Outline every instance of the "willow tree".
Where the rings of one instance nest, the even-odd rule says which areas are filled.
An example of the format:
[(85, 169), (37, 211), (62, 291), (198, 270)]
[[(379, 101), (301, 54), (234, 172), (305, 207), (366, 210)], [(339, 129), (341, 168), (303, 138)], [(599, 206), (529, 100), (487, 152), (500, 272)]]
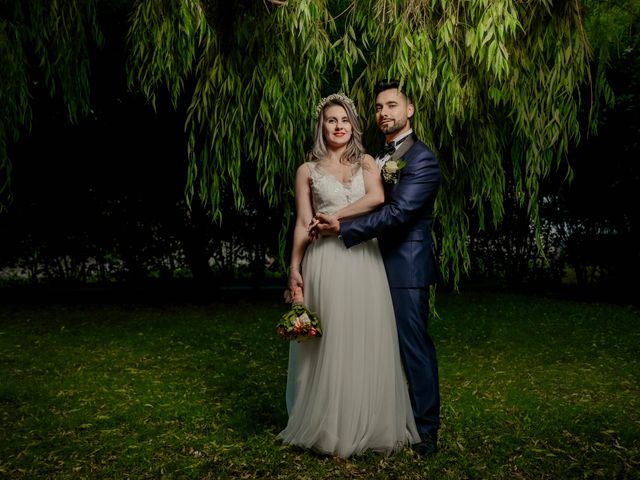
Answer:
[(284, 2), (208, 2), (193, 0), (162, 2), (139, 0), (130, 19), (131, 85), (140, 87), (150, 101), (167, 91), (174, 103), (188, 96), (189, 173), (188, 194), (208, 202), (214, 213), (219, 212), (222, 187), (230, 188), (238, 208), (244, 203), (239, 176), (243, 168), (254, 171), (262, 193), (273, 204), (290, 204), (295, 166), (301, 162), (315, 104), (328, 89), (338, 87), (354, 96), (361, 115), (371, 126), (373, 107), (372, 85), (380, 78), (401, 78), (418, 109), (413, 125), (419, 137), (438, 151), (444, 178), (435, 213), (441, 226), (442, 270), (456, 275), (468, 265), (467, 242), (470, 215), (477, 215), (481, 224), (501, 222), (508, 177), (512, 182), (517, 199), (537, 222), (540, 183), (553, 169), (568, 169), (565, 159), (570, 145), (580, 140), (580, 111), (586, 106), (580, 94), (591, 83), (599, 89), (595, 95), (608, 94), (605, 82), (590, 80), (590, 53), (580, 1), (527, 0), (412, 1), (388, 0), (365, 1), (291, 0)]
[[(136, 0), (131, 7), (128, 39), (130, 87), (141, 91), (153, 105), (163, 96), (176, 105), (188, 105), (184, 126), (188, 136), (188, 165), (187, 199), (205, 202), (219, 221), (223, 194), (228, 191), (239, 209), (244, 203), (241, 175), (252, 174), (268, 203), (290, 209), (295, 168), (303, 160), (316, 103), (324, 95), (338, 88), (353, 96), (370, 133), (374, 131), (372, 85), (380, 78), (399, 78), (416, 105), (417, 112), (413, 125), (418, 135), (439, 154), (444, 181), (436, 205), (443, 273), (453, 272), (455, 279), (468, 265), (467, 241), (470, 217), (477, 216), (481, 226), (500, 223), (508, 181), (533, 221), (537, 221), (540, 184), (556, 168), (569, 172), (566, 156), (570, 144), (580, 141), (580, 115), (599, 95), (609, 96), (605, 81), (590, 79), (590, 53), (580, 0), (242, 0), (233, 2), (216, 0)], [(93, 1), (55, 0), (53, 4), (92, 6)], [(590, 98), (582, 99), (581, 92), (595, 89)]]

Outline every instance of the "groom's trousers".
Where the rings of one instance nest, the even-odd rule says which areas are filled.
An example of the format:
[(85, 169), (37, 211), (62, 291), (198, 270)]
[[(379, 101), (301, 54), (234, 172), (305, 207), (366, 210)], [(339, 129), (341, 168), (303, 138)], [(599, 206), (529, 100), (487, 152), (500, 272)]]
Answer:
[(439, 423), (439, 409), (440, 405), (438, 372), (436, 354), (434, 344), (427, 331), (429, 310), (427, 288), (390, 288), (395, 313), (401, 357), (408, 383), (411, 403), (418, 431), (423, 437), (426, 433), (436, 440)]

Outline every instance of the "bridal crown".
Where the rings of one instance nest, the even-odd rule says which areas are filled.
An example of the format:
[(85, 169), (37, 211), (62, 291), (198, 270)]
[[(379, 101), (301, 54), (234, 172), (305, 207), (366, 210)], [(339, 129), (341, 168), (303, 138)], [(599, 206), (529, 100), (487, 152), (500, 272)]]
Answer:
[(352, 99), (351, 99), (342, 93), (340, 91), (339, 93), (335, 93), (321, 99), (319, 103), (317, 104), (315, 112), (315, 119), (319, 118), (321, 112), (326, 105), (332, 101), (338, 101), (347, 105), (351, 108), (353, 114), (356, 115), (357, 111), (356, 107)]

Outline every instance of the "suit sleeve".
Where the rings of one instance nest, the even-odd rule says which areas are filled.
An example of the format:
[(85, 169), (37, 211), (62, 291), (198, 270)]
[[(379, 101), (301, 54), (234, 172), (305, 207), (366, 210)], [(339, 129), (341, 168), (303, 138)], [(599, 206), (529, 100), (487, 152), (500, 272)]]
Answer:
[(397, 185), (393, 189), (387, 202), (378, 210), (367, 215), (342, 223), (340, 233), (344, 243), (348, 248), (362, 242), (376, 237), (385, 230), (403, 226), (411, 222), (423, 213), (425, 208), (434, 200), (440, 181), (440, 171), (438, 163), (433, 153), (426, 148), (410, 161), (409, 160), (403, 170)]

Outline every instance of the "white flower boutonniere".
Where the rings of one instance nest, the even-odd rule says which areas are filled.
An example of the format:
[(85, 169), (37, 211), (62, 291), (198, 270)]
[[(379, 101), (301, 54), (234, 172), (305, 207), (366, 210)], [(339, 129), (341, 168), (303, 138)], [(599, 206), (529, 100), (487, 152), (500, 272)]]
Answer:
[(382, 168), (382, 173), (384, 181), (388, 183), (397, 183), (398, 178), (400, 170), (406, 166), (406, 161), (401, 159), (399, 160), (389, 160), (385, 162)]

